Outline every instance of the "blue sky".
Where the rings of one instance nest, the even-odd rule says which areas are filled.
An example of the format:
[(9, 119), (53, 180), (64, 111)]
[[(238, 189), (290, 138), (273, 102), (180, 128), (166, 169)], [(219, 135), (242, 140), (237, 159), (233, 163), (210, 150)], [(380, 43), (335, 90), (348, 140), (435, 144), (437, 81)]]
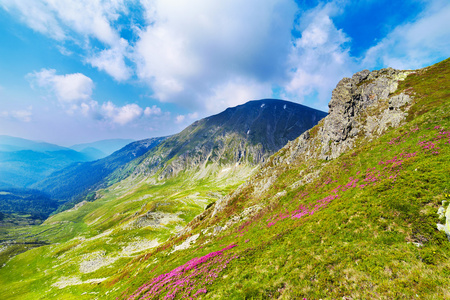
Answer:
[(442, 0), (421, 1), (371, 0), (354, 1), (232, 0), (222, 1), (200, 0), (181, 1), (169, 0), (2, 0), (0, 4), (0, 134), (4, 134), (65, 145), (111, 138), (127, 138), (140, 139), (176, 133), (196, 120), (250, 100), (275, 97), (296, 102), (326, 111), (332, 90), (340, 79), (361, 70), (388, 67), (411, 69), (427, 66), (450, 56), (450, 3)]

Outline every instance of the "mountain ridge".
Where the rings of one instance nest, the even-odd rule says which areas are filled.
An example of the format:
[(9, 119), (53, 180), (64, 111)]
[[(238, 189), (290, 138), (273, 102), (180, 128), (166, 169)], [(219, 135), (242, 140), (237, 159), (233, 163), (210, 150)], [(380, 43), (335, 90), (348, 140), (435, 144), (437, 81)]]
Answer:
[(77, 163), (55, 172), (43, 180), (33, 185), (32, 187), (44, 191), (56, 199), (63, 200), (67, 202), (73, 201), (77, 202), (90, 193), (106, 184), (102, 181), (106, 178), (113, 172), (121, 168), (129, 162), (145, 153), (167, 138), (165, 137), (156, 137), (133, 142), (118, 150), (105, 158), (90, 162)]
[[(291, 102), (273, 99), (252, 100), (245, 104), (230, 108), (220, 113), (195, 122), (180, 133), (171, 137), (148, 154), (133, 175), (144, 174), (148, 176), (158, 173), (160, 179), (194, 168), (208, 169), (208, 164), (214, 165), (216, 169), (224, 163), (244, 163), (257, 164), (267, 158), (273, 153), (278, 150), (290, 139), (295, 139), (298, 135), (318, 122), (326, 113)], [(284, 131), (284, 134), (277, 134)]]

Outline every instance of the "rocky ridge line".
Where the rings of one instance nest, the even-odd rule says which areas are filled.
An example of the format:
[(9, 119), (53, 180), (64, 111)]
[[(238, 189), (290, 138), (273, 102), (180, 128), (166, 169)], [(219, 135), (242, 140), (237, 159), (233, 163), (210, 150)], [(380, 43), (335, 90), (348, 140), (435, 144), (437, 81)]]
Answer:
[[(363, 139), (370, 140), (386, 131), (390, 127), (398, 127), (405, 120), (413, 99), (404, 93), (394, 94), (398, 87), (398, 82), (403, 80), (414, 71), (402, 71), (388, 68), (370, 72), (366, 70), (356, 73), (350, 78), (343, 78), (332, 92), (332, 97), (329, 103), (329, 114), (315, 127), (305, 132), (295, 140), (290, 142), (267, 161), (253, 178), (242, 185), (231, 194), (219, 199), (215, 204), (211, 213), (211, 217), (217, 215), (226, 208), (230, 200), (236, 197), (245, 189), (250, 187), (253, 191), (253, 195), (256, 199), (267, 191), (279, 175), (289, 168), (289, 164), (297, 164), (314, 160), (332, 160), (352, 148), (358, 142)], [(310, 182), (320, 174), (321, 165), (312, 167), (291, 187), (291, 189)], [(203, 219), (211, 212), (205, 212), (198, 216), (193, 222)]]

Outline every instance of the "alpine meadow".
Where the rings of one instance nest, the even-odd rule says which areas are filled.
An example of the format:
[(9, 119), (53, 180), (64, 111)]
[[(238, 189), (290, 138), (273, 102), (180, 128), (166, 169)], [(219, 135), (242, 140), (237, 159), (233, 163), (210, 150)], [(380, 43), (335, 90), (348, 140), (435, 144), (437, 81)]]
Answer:
[[(400, 3), (352, 3), (348, 1), (299, 1), (281, 0), (241, 3), (192, 1), (189, 5), (180, 1), (38, 1), (27, 4), (12, 0), (0, 5), (0, 34), (18, 48), (0, 46), (0, 140), (0, 298), (23, 300), (50, 299), (346, 299), (450, 299), (450, 57), (449, 5), (444, 1)], [(5, 76), (1, 69), (11, 69), (7, 57), (17, 62), (17, 70)], [(21, 52), (31, 71), (19, 64)], [(356, 18), (370, 24), (356, 24)]]

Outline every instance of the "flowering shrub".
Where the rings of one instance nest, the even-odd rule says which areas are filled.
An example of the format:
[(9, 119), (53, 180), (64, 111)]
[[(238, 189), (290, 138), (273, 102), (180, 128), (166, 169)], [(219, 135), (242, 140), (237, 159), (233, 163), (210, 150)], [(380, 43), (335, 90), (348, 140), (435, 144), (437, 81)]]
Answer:
[(234, 244), (226, 247), (218, 251), (210, 253), (202, 257), (193, 259), (169, 272), (154, 278), (149, 282), (138, 288), (127, 300), (140, 299), (175, 299), (176, 296), (180, 299), (196, 299), (199, 295), (207, 293), (206, 285), (211, 283), (217, 278), (219, 273), (227, 266), (230, 261), (239, 256), (229, 254), (224, 256), (223, 252), (238, 246)]
[[(410, 149), (405, 149), (400, 153), (388, 159), (383, 159), (378, 162), (378, 167), (368, 168), (365, 172), (357, 171), (354, 177), (349, 177), (347, 184), (337, 186), (331, 190), (329, 195), (312, 203), (305, 205), (300, 205), (297, 210), (281, 212), (267, 219), (267, 227), (270, 227), (285, 219), (299, 219), (305, 216), (312, 215), (319, 210), (326, 207), (331, 201), (340, 197), (339, 192), (344, 192), (356, 188), (363, 189), (370, 185), (375, 185), (382, 180), (385, 179), (395, 182), (398, 176), (403, 169), (403, 163), (407, 160), (422, 154), (430, 153), (435, 155), (439, 154), (438, 149), (438, 145), (441, 140), (447, 140), (450, 145), (450, 131), (444, 131), (441, 126), (436, 126), (432, 129), (427, 127), (427, 130), (435, 130), (438, 132), (427, 141), (427, 135), (418, 136), (422, 140), (418, 143), (419, 149), (411, 153)], [(390, 147), (400, 145), (404, 143), (421, 129), (416, 127), (392, 139), (387, 143)], [(331, 185), (339, 181), (329, 177), (323, 183), (318, 182), (315, 186), (317, 192), (322, 192)], [(343, 171), (348, 172), (351, 165), (344, 162), (342, 166)], [(300, 200), (307, 198), (308, 193), (300, 194)], [(392, 149), (385, 149), (389, 151)]]

